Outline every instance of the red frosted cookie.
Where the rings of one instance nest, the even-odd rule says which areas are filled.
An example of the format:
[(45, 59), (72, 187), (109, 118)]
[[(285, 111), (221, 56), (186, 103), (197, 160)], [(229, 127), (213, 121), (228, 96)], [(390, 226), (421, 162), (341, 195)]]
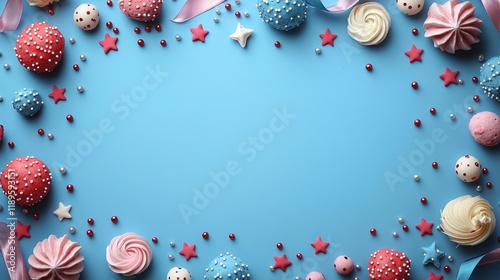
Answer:
[(47, 166), (39, 159), (32, 157), (25, 157), (23, 158), (15, 158), (7, 165), (1, 173), (0, 183), (4, 193), (9, 199), (15, 201), (18, 205), (25, 206), (29, 206), (40, 202), (50, 191), (52, 175)]
[(58, 28), (44, 22), (38, 22), (30, 25), (23, 29), (20, 34), (19, 34), (14, 48), (16, 56), (22, 66), (29, 70), (39, 73), (50, 72), (57, 67), (63, 56), (64, 52), (65, 40)]
[(130, 18), (135, 20), (147, 22), (148, 21), (152, 21), (158, 17), (162, 8), (163, 0), (119, 0), (119, 4), (120, 8), (125, 15)]
[(383, 248), (371, 254), (368, 263), (368, 271), (369, 279), (386, 280), (408, 280), (410, 276), (410, 262), (411, 262), (405, 254), (392, 249)]

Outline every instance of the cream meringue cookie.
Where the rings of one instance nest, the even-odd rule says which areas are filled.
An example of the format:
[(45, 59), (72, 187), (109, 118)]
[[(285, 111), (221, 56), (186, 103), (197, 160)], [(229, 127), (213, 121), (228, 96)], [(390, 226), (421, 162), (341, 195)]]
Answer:
[(470, 246), (479, 244), (486, 240), (494, 231), (496, 223), (496, 219), (492, 207), (487, 200), (479, 196), (473, 197), (469, 195), (465, 195), (448, 202), (441, 212), (441, 224), (440, 226), (444, 233), (449, 237), (451, 241), (455, 242), (461, 245), (468, 245)]
[(348, 34), (356, 41), (363, 45), (376, 45), (381, 43), (386, 37), (389, 31), (391, 24), (391, 18), (384, 6), (375, 2), (365, 2), (354, 7), (351, 11), (348, 17)]
[(152, 250), (146, 239), (134, 233), (126, 233), (122, 235), (114, 237), (106, 249), (106, 257), (109, 267), (113, 272), (127, 276), (131, 276), (136, 275), (146, 270), (150, 264), (153, 256)]
[(28, 263), (30, 264), (29, 275), (34, 280), (77, 280), (84, 268), (83, 257), (80, 253), (81, 246), (76, 242), (73, 242), (65, 235), (58, 239), (55, 235), (50, 235), (50, 236), (37, 244), (33, 250), (33, 254), (28, 259)]
[(28, 4), (31, 6), (45, 7), (46, 6), (50, 4), (55, 2), (59, 2), (59, 0), (27, 0)]

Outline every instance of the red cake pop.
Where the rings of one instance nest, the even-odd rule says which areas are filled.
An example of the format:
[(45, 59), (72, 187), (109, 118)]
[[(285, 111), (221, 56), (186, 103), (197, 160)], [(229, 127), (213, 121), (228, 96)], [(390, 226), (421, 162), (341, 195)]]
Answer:
[(7, 165), (1, 173), (0, 183), (4, 193), (9, 199), (22, 206), (29, 206), (40, 202), (50, 191), (52, 175), (46, 164), (34, 157), (26, 157), (22, 158), (15, 158)]
[(384, 280), (408, 280), (410, 276), (410, 261), (404, 253), (391, 249), (384, 248), (372, 253), (368, 261), (368, 271), (369, 279)]
[(58, 28), (44, 22), (38, 22), (30, 25), (23, 29), (20, 34), (19, 34), (14, 48), (16, 56), (22, 66), (31, 71), (38, 73), (50, 72), (57, 67), (63, 56), (64, 52), (65, 40)]

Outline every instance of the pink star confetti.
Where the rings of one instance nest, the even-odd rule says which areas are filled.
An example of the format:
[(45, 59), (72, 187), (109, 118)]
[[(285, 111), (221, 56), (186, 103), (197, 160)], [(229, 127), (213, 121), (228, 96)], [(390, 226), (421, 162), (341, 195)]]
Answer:
[(319, 35), (322, 40), (322, 46), (329, 44), (332, 46), (334, 46), (334, 41), (337, 37), (337, 35), (330, 32), (329, 28), (326, 28), (326, 29), (325, 33)]
[(56, 104), (60, 101), (66, 101), (66, 97), (64, 96), (66, 89), (64, 88), (59, 88), (55, 85), (54, 84), (52, 92), (48, 95), (49, 97), (54, 99), (54, 103)]
[(99, 43), (103, 48), (105, 54), (107, 54), (110, 50), (114, 50), (117, 51), (118, 49), (116, 45), (116, 43), (118, 39), (118, 37), (113, 37), (108, 34), (105, 34), (105, 36), (104, 40), (100, 41), (99, 42)]
[(22, 238), (23, 237), (30, 237), (30, 235), (29, 231), (30, 225), (28, 224), (25, 225), (20, 221), (18, 219), (16, 229), (14, 230), (18, 240)]
[(446, 68), (444, 73), (440, 74), (439, 76), (444, 82), (444, 86), (448, 86), (450, 83), (457, 84), (458, 84), (457, 79), (456, 79), (459, 73), (459, 71), (452, 71), (448, 68)]
[(316, 241), (310, 244), (314, 247), (315, 251), (315, 254), (317, 254), (321, 252), (326, 254), (326, 250), (329, 245), (329, 242), (325, 242), (320, 238), (322, 237), (318, 237)]
[(284, 254), (280, 256), (274, 256), (275, 264), (274, 262), (273, 268), (279, 268), (284, 271), (286, 271), (287, 267), (291, 265), (291, 262), (287, 259), (286, 254)]
[(412, 45), (410, 50), (404, 53), (409, 57), (409, 58), (410, 63), (414, 63), (412, 62), (417, 61), (422, 62), (421, 55), (423, 53), (423, 49), (420, 49), (418, 48), (414, 45)]
[(198, 40), (204, 43), (205, 42), (205, 38), (206, 36), (209, 32), (208, 30), (204, 30), (202, 25), (200, 23), (197, 28), (190, 28), (190, 30), (193, 34), (192, 39), (193, 42)]
[(179, 251), (179, 255), (180, 254), (184, 256), (186, 260), (188, 260), (192, 257), (196, 257), (198, 256), (195, 250), (196, 245), (195, 244), (191, 245), (188, 245), (188, 244), (184, 242), (183, 244), (183, 248)]
[(432, 235), (433, 234), (432, 229), (433, 224), (432, 222), (428, 222), (423, 218), (422, 218), (420, 223), (416, 225), (416, 228), (420, 230), (420, 235), (422, 236), (426, 234)]

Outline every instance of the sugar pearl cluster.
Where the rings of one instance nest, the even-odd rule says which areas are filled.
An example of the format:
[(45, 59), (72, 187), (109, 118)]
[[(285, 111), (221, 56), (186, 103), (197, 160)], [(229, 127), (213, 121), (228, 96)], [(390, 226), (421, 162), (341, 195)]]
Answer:
[(493, 57), (482, 65), (480, 68), (481, 77), (480, 78), (480, 84), (483, 91), (487, 96), (500, 102), (499, 96), (500, 92), (500, 72), (497, 68), (500, 64), (500, 57)]
[(226, 254), (221, 254), (211, 262), (205, 271), (206, 271), (204, 279), (224, 279), (239, 280), (250, 279), (250, 275), (248, 265), (242, 262), (242, 260), (231, 254), (227, 252)]

